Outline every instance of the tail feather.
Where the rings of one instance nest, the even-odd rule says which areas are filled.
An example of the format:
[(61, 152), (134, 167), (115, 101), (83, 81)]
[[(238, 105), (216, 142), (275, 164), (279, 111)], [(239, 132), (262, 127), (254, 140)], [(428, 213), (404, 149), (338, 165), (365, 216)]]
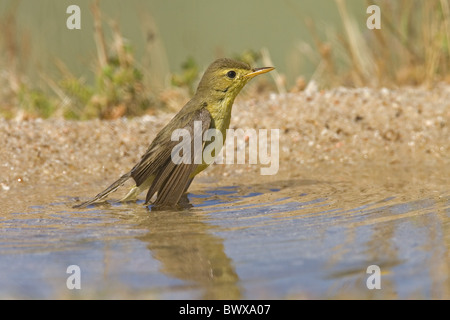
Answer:
[(125, 183), (131, 176), (131, 172), (128, 172), (122, 176), (116, 181), (112, 184), (106, 189), (97, 195), (92, 199), (82, 203), (78, 205), (73, 206), (73, 208), (83, 208), (89, 205), (99, 201), (103, 199), (109, 195), (111, 193), (115, 191)]

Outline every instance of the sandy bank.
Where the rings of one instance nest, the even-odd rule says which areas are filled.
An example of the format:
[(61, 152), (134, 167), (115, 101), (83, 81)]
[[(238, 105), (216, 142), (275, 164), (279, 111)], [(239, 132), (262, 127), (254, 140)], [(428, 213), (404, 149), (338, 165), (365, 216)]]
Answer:
[[(406, 176), (415, 175), (427, 177), (434, 171), (443, 184), (450, 171), (450, 85), (441, 84), (431, 89), (422, 88), (378, 89), (359, 88), (355, 89), (339, 88), (327, 91), (310, 91), (283, 95), (271, 94), (264, 97), (245, 100), (238, 99), (234, 105), (231, 128), (280, 129), (280, 141), (279, 176), (294, 176), (341, 175), (352, 176), (352, 172), (364, 172), (368, 175), (376, 167), (375, 176), (384, 171), (393, 172), (403, 171)], [(131, 168), (145, 151), (154, 136), (169, 121), (173, 114), (163, 114), (156, 116), (145, 116), (140, 118), (105, 121), (96, 120), (79, 122), (58, 119), (22, 121), (12, 121), (0, 119), (0, 138), (2, 142), (0, 156), (0, 195), (5, 198), (21, 188), (34, 186), (81, 185), (100, 180), (106, 185)], [(258, 166), (242, 165), (214, 165), (203, 173), (204, 177), (219, 175), (227, 179), (232, 178), (234, 173), (259, 176)]]

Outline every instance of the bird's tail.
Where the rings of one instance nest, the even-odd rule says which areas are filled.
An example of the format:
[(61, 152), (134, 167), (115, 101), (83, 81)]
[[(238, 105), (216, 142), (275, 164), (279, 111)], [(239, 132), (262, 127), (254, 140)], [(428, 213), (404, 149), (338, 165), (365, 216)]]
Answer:
[(128, 172), (122, 176), (116, 181), (112, 184), (106, 189), (97, 195), (92, 199), (88, 201), (82, 203), (78, 205), (73, 206), (73, 208), (83, 208), (89, 205), (99, 201), (103, 199), (109, 195), (111, 193), (115, 191), (127, 181), (131, 176), (131, 172)]

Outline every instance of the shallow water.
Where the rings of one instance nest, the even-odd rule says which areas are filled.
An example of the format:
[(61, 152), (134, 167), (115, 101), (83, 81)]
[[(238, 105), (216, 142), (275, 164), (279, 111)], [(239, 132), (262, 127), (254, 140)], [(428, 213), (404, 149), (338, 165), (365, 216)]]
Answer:
[[(0, 215), (0, 298), (91, 298), (220, 299), (351, 298), (449, 298), (450, 194), (429, 190), (413, 196), (368, 186), (355, 188), (354, 183), (291, 179), (267, 183), (224, 186), (206, 183), (194, 185), (189, 197), (189, 204), (178, 210), (158, 211), (139, 203), (120, 204), (112, 202), (83, 209), (73, 209), (74, 199), (69, 188), (60, 190), (58, 201), (8, 209), (8, 213)], [(66, 271), (69, 265), (79, 265), (81, 289), (69, 290), (65, 282), (71, 274)], [(380, 289), (368, 289), (366, 281), (372, 274), (366, 271), (371, 264), (380, 267)], [(30, 202), (41, 203), (38, 191)]]

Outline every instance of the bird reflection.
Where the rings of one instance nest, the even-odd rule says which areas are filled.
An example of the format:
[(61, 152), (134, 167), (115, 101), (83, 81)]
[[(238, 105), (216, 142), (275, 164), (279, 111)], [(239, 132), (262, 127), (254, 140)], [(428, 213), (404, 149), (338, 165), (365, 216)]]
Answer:
[(191, 289), (198, 289), (202, 291), (201, 299), (241, 299), (241, 290), (239, 286), (239, 278), (234, 269), (232, 261), (225, 253), (223, 239), (213, 234), (214, 226), (206, 222), (207, 218), (204, 214), (196, 213), (191, 210), (159, 210), (155, 213), (153, 209), (145, 220), (140, 223), (140, 227), (144, 227), (150, 231), (139, 239), (147, 243), (147, 247), (154, 258), (161, 262), (161, 272), (165, 274), (191, 283)]

